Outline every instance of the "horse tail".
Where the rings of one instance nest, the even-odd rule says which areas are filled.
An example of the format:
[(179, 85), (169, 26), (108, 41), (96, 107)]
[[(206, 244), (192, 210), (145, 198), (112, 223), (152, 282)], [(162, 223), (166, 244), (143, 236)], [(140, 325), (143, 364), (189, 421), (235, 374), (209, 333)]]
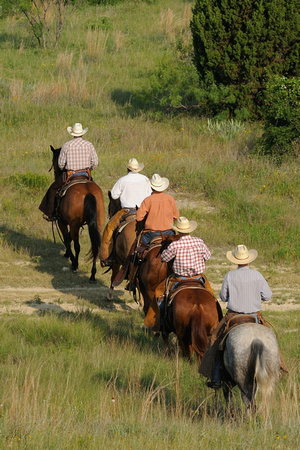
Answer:
[(205, 323), (203, 311), (201, 305), (194, 305), (191, 311), (191, 338), (192, 348), (201, 359), (205, 351), (208, 343), (208, 338)]
[(273, 373), (272, 369), (268, 360), (267, 350), (263, 342), (259, 339), (254, 339), (251, 344), (250, 354), (249, 359), (249, 363), (248, 368), (253, 367), (253, 383), (254, 389), (259, 388), (263, 395), (263, 402), (265, 406), (270, 398), (274, 390), (276, 381), (275, 372)]
[(100, 249), (101, 242), (101, 238), (97, 223), (97, 203), (96, 199), (94, 195), (88, 192), (84, 200), (84, 221), (87, 223), (88, 227), (91, 244), (91, 248), (88, 255), (89, 255), (90, 259), (94, 259), (98, 257)]

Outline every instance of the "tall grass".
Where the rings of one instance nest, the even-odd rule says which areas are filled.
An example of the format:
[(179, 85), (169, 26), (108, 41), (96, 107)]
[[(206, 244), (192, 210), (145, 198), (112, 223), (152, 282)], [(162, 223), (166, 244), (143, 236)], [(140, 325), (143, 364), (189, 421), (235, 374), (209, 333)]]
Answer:
[(232, 423), (226, 420), (223, 396), (208, 393), (203, 380), (198, 377), (195, 363), (191, 365), (178, 356), (176, 346), (172, 358), (166, 358), (158, 341), (145, 334), (139, 325), (139, 315), (120, 314), (113, 320), (103, 313), (101, 317), (86, 310), (71, 315), (3, 318), (0, 325), (1, 341), (0, 354), (1, 362), (0, 415), (1, 427), (0, 442), (3, 447), (22, 448), (103, 448), (108, 446), (112, 448), (200, 448), (209, 449), (213, 446), (241, 448), (253, 448), (296, 447), (298, 442), (299, 405), (296, 384), (300, 380), (296, 367), (291, 366), (289, 379), (280, 381), (271, 414), (271, 422), (266, 422), (263, 416), (248, 418), (244, 415), (239, 392), (235, 392), (233, 406), (236, 418)]

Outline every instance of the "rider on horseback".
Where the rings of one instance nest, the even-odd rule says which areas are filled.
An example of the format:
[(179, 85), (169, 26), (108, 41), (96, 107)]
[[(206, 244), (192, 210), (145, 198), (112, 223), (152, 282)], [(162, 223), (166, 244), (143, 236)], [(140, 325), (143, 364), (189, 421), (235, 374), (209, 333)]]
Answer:
[[(138, 268), (137, 263), (140, 258), (135, 258), (138, 252), (142, 252), (140, 256), (142, 256), (143, 251), (148, 247), (152, 239), (164, 235), (174, 235), (175, 233), (172, 227), (173, 221), (179, 218), (179, 212), (174, 198), (170, 195), (163, 192), (169, 187), (169, 179), (162, 177), (158, 174), (154, 174), (149, 182), (152, 189), (152, 194), (144, 199), (136, 213), (136, 228), (138, 236), (133, 244), (129, 255), (120, 273), (127, 274), (129, 282), (125, 288), (127, 290), (134, 290), (134, 279)], [(131, 261), (130, 266), (128, 261)]]
[(200, 278), (205, 268), (205, 262), (210, 259), (211, 255), (209, 248), (205, 244), (201, 238), (189, 236), (197, 228), (197, 221), (190, 221), (184, 216), (178, 218), (177, 224), (172, 226), (172, 229), (178, 233), (181, 237), (176, 241), (172, 242), (162, 253), (161, 257), (163, 262), (168, 262), (174, 259), (173, 264), (173, 270), (176, 276), (182, 279), (191, 278)]
[(160, 236), (160, 234), (168, 235), (175, 234), (172, 228), (173, 221), (178, 219), (179, 215), (179, 211), (174, 199), (171, 195), (162, 192), (166, 190), (169, 185), (169, 180), (155, 173), (150, 180), (150, 185), (153, 191), (151, 195), (144, 199), (137, 212), (136, 218), (137, 222), (142, 222), (146, 217), (145, 224), (145, 229), (142, 235), (142, 244), (149, 244), (153, 237)]
[[(161, 258), (163, 262), (169, 262), (173, 260), (172, 266), (174, 274), (171, 279), (177, 281), (173, 282), (171, 288), (175, 289), (179, 283), (189, 280), (200, 281), (200, 283), (214, 294), (210, 285), (207, 279), (203, 274), (205, 267), (205, 262), (210, 259), (212, 253), (201, 238), (189, 236), (197, 228), (197, 221), (190, 221), (184, 216), (178, 218), (177, 224), (172, 226), (172, 229), (180, 235), (179, 239), (170, 243), (166, 249), (162, 251)], [(163, 317), (162, 311), (165, 309), (165, 301), (160, 301), (159, 305), (161, 313), (161, 317)]]
[[(250, 269), (248, 265), (255, 260), (258, 254), (257, 250), (248, 250), (245, 245), (238, 245), (235, 250), (227, 252), (227, 259), (231, 262), (238, 265), (237, 270), (230, 271), (225, 275), (220, 294), (221, 301), (227, 302), (228, 309), (226, 314), (220, 322), (213, 333), (199, 369), (201, 374), (212, 380), (207, 382), (207, 386), (214, 389), (218, 389), (222, 386), (221, 379), (219, 345), (223, 337), (227, 323), (234, 317), (238, 315), (247, 315), (252, 316), (253, 321), (267, 326), (266, 322), (263, 318), (260, 312), (261, 306), (261, 301), (267, 301), (271, 299), (272, 292), (267, 282), (260, 272)], [(280, 354), (281, 360), (281, 367), (284, 372), (288, 371)]]
[(39, 208), (43, 213), (43, 218), (48, 221), (55, 221), (55, 199), (57, 192), (64, 186), (62, 185), (74, 177), (77, 176), (85, 177), (91, 179), (90, 171), (94, 169), (98, 164), (98, 158), (94, 147), (92, 143), (82, 138), (82, 137), (88, 130), (88, 128), (83, 129), (82, 124), (80, 123), (75, 123), (73, 127), (69, 126), (67, 129), (68, 133), (73, 136), (73, 139), (65, 143), (61, 149), (58, 161), (59, 168), (66, 171), (66, 177), (56, 179), (49, 188), (42, 201)]
[(150, 195), (152, 191), (149, 183), (149, 179), (144, 175), (139, 173), (144, 167), (144, 164), (138, 162), (135, 158), (131, 158), (126, 166), (127, 168), (127, 175), (123, 176), (116, 182), (111, 191), (111, 196), (113, 200), (119, 199), (121, 210), (116, 213), (108, 222), (104, 231), (100, 253), (101, 266), (112, 266), (114, 261), (114, 249), (108, 256), (107, 252), (110, 247), (114, 231), (116, 230), (125, 214), (131, 213), (135, 212), (137, 207), (139, 207), (143, 200)]

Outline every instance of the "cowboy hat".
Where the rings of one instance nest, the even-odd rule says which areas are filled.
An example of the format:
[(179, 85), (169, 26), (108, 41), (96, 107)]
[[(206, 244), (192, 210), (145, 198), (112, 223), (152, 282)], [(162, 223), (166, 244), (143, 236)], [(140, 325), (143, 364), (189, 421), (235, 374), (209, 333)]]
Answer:
[(138, 163), (138, 162), (135, 158), (131, 158), (126, 166), (128, 170), (132, 171), (133, 172), (139, 172), (144, 168), (144, 164), (142, 163)]
[(88, 128), (83, 129), (82, 124), (80, 123), (75, 123), (73, 127), (70, 126), (68, 127), (67, 128), (68, 133), (73, 136), (78, 137), (79, 137), (85, 134), (88, 130)]
[(253, 261), (255, 260), (258, 255), (258, 251), (254, 249), (250, 250), (249, 251), (245, 245), (238, 245), (235, 250), (229, 251), (227, 252), (226, 256), (229, 261), (235, 264), (241, 265), (248, 264)]
[(160, 192), (164, 191), (169, 185), (169, 180), (166, 178), (162, 177), (158, 174), (154, 174), (151, 179), (150, 181), (150, 185), (153, 190)]
[(195, 221), (189, 221), (186, 217), (182, 216), (178, 218), (176, 225), (173, 225), (172, 228), (174, 230), (180, 233), (186, 234), (184, 233), (190, 233), (195, 230), (197, 226), (197, 222)]

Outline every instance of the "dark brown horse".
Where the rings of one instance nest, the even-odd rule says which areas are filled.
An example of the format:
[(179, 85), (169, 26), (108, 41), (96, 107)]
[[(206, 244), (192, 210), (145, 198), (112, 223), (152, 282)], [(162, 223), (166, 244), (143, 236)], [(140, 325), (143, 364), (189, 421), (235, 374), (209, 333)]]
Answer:
[[(136, 233), (135, 229), (136, 225), (136, 215), (129, 211), (129, 214), (123, 218), (120, 224), (116, 230), (115, 230), (113, 238), (114, 242), (114, 260), (112, 268), (110, 290), (107, 296), (108, 300), (112, 300), (114, 287), (113, 286), (113, 282), (120, 269), (120, 266), (124, 264), (131, 249), (133, 243), (136, 237)], [(111, 197), (111, 193), (109, 190), (108, 195), (109, 199), (108, 214), (110, 219), (119, 211), (121, 210), (120, 199), (115, 200)]]
[[(105, 219), (105, 210), (102, 190), (95, 182), (84, 180), (75, 184), (71, 183), (60, 200), (57, 211), (58, 215), (58, 225), (62, 234), (62, 238), (66, 248), (65, 257), (70, 258), (72, 265), (72, 269), (75, 273), (78, 269), (78, 260), (80, 251), (79, 236), (79, 230), (84, 224), (88, 225), (89, 233), (91, 244), (90, 256), (93, 262), (91, 272), (90, 281), (95, 281), (96, 267), (96, 261), (99, 256), (99, 252), (101, 241), (101, 234)], [(61, 149), (55, 149), (51, 146), (53, 154), (52, 161), (56, 180), (63, 177), (63, 172), (58, 166), (58, 159)], [(75, 256), (72, 251), (71, 244), (72, 240), (74, 243)]]
[(161, 327), (160, 313), (160, 309), (158, 305), (157, 298), (164, 293), (166, 279), (172, 272), (171, 265), (161, 261), (161, 253), (168, 245), (173, 240), (180, 238), (180, 235), (174, 236), (162, 236), (161, 242), (153, 243), (139, 267), (137, 274), (137, 287), (143, 298), (143, 309), (145, 316), (144, 322), (146, 326), (150, 328), (154, 331), (162, 331), (162, 335), (167, 349), (168, 349), (168, 336), (173, 331), (177, 336), (179, 341), (179, 345), (185, 357), (191, 358), (192, 350), (194, 350), (201, 359), (206, 348), (210, 334), (217, 325), (222, 315), (222, 311), (213, 294), (210, 285), (206, 279), (208, 289), (204, 288), (197, 282), (198, 289), (192, 288), (180, 290), (168, 307), (166, 312), (166, 316)]

